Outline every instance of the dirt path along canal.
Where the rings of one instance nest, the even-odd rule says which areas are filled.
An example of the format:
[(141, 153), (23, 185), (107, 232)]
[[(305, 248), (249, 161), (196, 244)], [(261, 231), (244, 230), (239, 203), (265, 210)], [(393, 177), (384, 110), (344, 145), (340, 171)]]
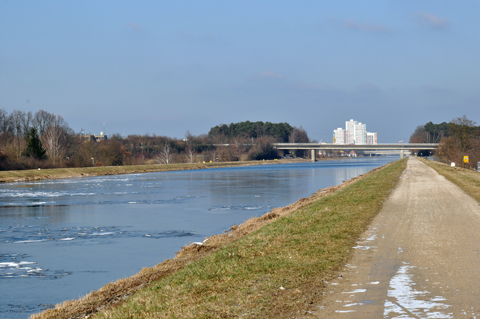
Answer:
[(359, 239), (354, 256), (338, 278), (327, 284), (328, 292), (316, 315), (320, 318), (480, 318), (480, 205), (456, 186), (418, 160), (411, 157), (399, 183), (385, 204), (380, 214), (375, 218), (368, 231)]

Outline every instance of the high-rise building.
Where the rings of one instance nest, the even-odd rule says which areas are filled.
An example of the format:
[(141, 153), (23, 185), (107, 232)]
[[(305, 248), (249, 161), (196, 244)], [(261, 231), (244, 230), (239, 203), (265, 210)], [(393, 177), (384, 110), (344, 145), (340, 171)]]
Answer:
[(341, 128), (336, 128), (338, 129), (334, 130), (334, 144), (345, 144), (346, 130), (344, 130)]
[(361, 122), (355, 121), (352, 118), (350, 121), (346, 121), (345, 130), (338, 128), (334, 131), (334, 144), (355, 144), (359, 145), (370, 144), (377, 144), (377, 133), (373, 133), (367, 132), (366, 128), (366, 124), (362, 124)]
[(359, 123), (354, 126), (354, 144), (361, 145), (366, 144), (367, 140), (367, 137), (366, 124), (362, 124), (361, 122), (357, 122)]
[(375, 132), (367, 132), (367, 144), (368, 144), (372, 145), (377, 144), (377, 133)]
[(355, 125), (359, 124), (358, 123), (358, 122), (351, 119), (350, 121), (346, 121), (346, 133), (345, 144), (355, 144), (355, 138), (354, 134), (355, 130)]

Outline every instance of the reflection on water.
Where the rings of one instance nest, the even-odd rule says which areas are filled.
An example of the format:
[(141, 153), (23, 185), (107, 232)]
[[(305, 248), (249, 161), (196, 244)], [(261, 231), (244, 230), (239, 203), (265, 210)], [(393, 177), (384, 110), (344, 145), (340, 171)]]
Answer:
[(77, 298), (114, 280), (132, 275), (143, 267), (152, 266), (174, 255), (183, 245), (202, 240), (208, 236), (219, 233), (253, 216), (260, 216), (275, 207), (285, 206), (322, 188), (336, 185), (395, 159), (391, 158), (374, 159), (351, 159), (347, 160), (202, 170), (84, 178), (0, 185), (0, 281), (3, 291), (8, 291), (0, 301), (0, 318), (27, 318), (28, 314), (36, 312), (68, 299)]

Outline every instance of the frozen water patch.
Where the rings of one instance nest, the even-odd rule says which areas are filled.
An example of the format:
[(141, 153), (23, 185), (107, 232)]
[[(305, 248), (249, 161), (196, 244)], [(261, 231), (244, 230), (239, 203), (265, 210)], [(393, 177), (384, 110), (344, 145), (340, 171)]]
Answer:
[(246, 206), (244, 207), (243, 208), (243, 209), (248, 210), (258, 210), (264, 208), (263, 206)]
[(46, 239), (42, 239), (40, 240), (28, 240), (14, 241), (15, 244), (25, 243), (29, 243), (42, 242), (46, 241)]
[(32, 277), (52, 279), (56, 279), (72, 273), (70, 272), (61, 271), (45, 269), (37, 266), (37, 262), (23, 260), (21, 261), (17, 261), (18, 258), (25, 258), (25, 255), (15, 254), (10, 255), (0, 255), (0, 260), (2, 260), (0, 263), (0, 279), (6, 279), (25, 278)]
[(232, 208), (227, 206), (224, 206), (220, 207), (214, 207), (209, 209), (209, 211), (218, 211), (231, 210)]
[(100, 236), (113, 235), (116, 233), (114, 232), (97, 232), (90, 234), (93, 236)]
[(0, 230), (1, 236), (0, 240), (5, 243), (22, 244), (31, 244), (56, 241), (60, 244), (77, 245), (87, 242), (103, 242), (107, 239), (126, 238), (158, 238), (176, 237), (197, 236), (196, 231), (182, 230), (171, 230), (156, 232), (150, 232), (139, 230), (128, 230), (128, 228), (122, 228), (113, 226), (105, 227), (75, 227), (53, 228), (49, 225), (31, 227), (23, 225), (15, 225)]
[(446, 300), (441, 296), (429, 297), (429, 291), (420, 291), (413, 288), (416, 284), (413, 279), (413, 274), (409, 273), (416, 266), (412, 266), (407, 263), (403, 263), (403, 266), (399, 268), (396, 274), (390, 281), (387, 297), (384, 306), (384, 318), (408, 318), (413, 315), (417, 318), (453, 318), (453, 314), (446, 311), (452, 306), (441, 302)]

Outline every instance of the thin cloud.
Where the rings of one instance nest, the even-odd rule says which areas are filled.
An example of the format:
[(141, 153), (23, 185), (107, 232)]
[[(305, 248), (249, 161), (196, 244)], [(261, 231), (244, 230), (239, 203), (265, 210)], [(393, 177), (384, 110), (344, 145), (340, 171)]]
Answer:
[(127, 23), (126, 26), (132, 30), (136, 32), (146, 33), (145, 32), (145, 30), (140, 26), (136, 23)]
[(449, 24), (449, 20), (445, 18), (438, 17), (438, 16), (430, 13), (424, 12), (416, 12), (415, 17), (419, 26), (432, 28), (438, 30), (444, 30), (448, 28)]
[(268, 71), (264, 71), (258, 74), (258, 77), (263, 78), (269, 78), (284, 79), (285, 77), (284, 75), (270, 70), (266, 70)]
[(345, 28), (352, 30), (355, 30), (363, 32), (382, 33), (391, 31), (391, 28), (386, 25), (382, 24), (376, 24), (364, 23), (358, 22), (352, 19), (346, 19), (348, 20), (343, 20), (343, 24)]

